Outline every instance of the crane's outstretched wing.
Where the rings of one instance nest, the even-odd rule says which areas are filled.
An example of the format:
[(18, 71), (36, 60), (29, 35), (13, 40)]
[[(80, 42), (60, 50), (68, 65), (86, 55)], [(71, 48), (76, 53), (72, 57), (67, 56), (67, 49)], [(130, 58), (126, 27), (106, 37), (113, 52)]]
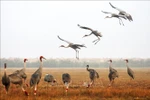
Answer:
[(106, 14), (115, 14), (111, 12), (102, 11), (100, 11)]
[(118, 8), (114, 6), (109, 2), (109, 3), (111, 6), (113, 8), (119, 11), (119, 14), (124, 15), (128, 18), (129, 21), (133, 21), (133, 19), (131, 15), (125, 12), (125, 11)]
[(80, 28), (89, 30), (93, 31), (91, 28), (82, 26), (81, 27), (78, 23), (78, 25)]
[(59, 39), (69, 44), (73, 44), (72, 43), (63, 39), (58, 36), (57, 36)]
[(125, 11), (121, 9), (114, 6), (109, 2), (109, 3), (111, 6), (113, 8), (121, 12), (125, 12)]

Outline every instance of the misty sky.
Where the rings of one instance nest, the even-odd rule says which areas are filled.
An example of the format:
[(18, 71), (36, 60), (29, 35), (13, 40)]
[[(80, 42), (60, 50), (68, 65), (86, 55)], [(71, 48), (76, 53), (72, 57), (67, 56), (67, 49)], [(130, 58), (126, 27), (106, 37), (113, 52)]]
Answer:
[[(33, 58), (38, 57), (42, 55), (46, 58), (75, 58), (75, 51), (70, 48), (59, 48), (60, 45), (68, 45), (68, 44), (58, 39), (57, 36), (58, 35), (62, 38), (74, 43), (85, 44), (88, 48), (81, 48), (80, 53), (80, 58), (136, 58), (150, 58), (150, 10), (150, 1), (110, 1), (113, 5), (124, 10), (132, 15), (133, 19), (133, 22), (129, 22), (128, 20), (123, 20), (125, 26), (119, 25), (119, 20), (115, 18), (109, 19), (104, 19), (107, 15), (101, 12), (101, 10), (111, 12), (118, 13), (118, 11), (114, 9), (109, 5), (109, 1), (1, 1), (1, 58), (17, 57), (26, 58)], [(78, 24), (92, 28), (101, 32), (103, 36), (100, 41), (95, 45), (91, 42), (97, 38), (93, 35), (88, 37), (82, 38), (85, 34), (90, 34), (90, 31), (79, 28), (77, 25)]]

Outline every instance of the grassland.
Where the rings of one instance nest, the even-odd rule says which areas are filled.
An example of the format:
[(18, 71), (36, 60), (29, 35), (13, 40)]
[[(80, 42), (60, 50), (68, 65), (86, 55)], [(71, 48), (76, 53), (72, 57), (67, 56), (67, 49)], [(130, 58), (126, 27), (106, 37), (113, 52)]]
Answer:
[[(27, 91), (29, 92), (29, 96), (25, 96), (23, 92), (21, 90), (19, 86), (17, 86), (11, 85), (9, 92), (6, 96), (4, 89), (4, 88), (1, 82), (0, 83), (0, 100), (150, 100), (150, 68), (140, 69), (133, 69), (135, 73), (135, 80), (130, 80), (129, 76), (127, 74), (126, 69), (117, 69), (119, 73), (119, 78), (116, 78), (115, 81), (114, 85), (112, 87), (108, 87), (109, 82), (108, 77), (108, 69), (94, 69), (100, 74), (100, 78), (96, 80), (95, 84), (93, 87), (87, 88), (82, 85), (84, 81), (88, 82), (89, 81), (88, 72), (84, 69), (73, 69), (69, 68), (71, 69), (43, 69), (43, 74), (40, 82), (38, 86), (37, 95), (38, 96), (33, 96), (33, 89), (24, 86)], [(70, 86), (69, 90), (67, 94), (65, 92), (65, 88), (63, 85), (61, 78), (62, 73), (66, 73), (66, 72), (70, 74), (72, 79), (72, 82)], [(58, 85), (53, 86), (49, 85), (43, 80), (46, 73), (52, 74), (57, 80), (58, 84)], [(28, 74), (27, 82), (29, 82), (31, 75), (36, 69), (27, 69), (27, 76)], [(8, 74), (12, 73), (15, 69), (7, 69)], [(3, 70), (1, 70), (0, 78), (1, 78), (3, 74)], [(101, 81), (103, 82), (103, 86), (102, 87)]]

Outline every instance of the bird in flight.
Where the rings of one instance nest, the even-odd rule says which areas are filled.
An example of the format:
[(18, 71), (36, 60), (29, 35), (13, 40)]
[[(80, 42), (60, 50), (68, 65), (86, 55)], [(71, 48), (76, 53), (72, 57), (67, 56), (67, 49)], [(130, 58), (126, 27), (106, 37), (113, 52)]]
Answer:
[(79, 44), (75, 44), (70, 42), (63, 39), (58, 36), (57, 36), (60, 40), (65, 42), (68, 43), (68, 46), (61, 45), (60, 47), (69, 48), (69, 47), (75, 50), (76, 52), (76, 59), (80, 60), (79, 59), (79, 51), (76, 49), (81, 49), (81, 47), (86, 47), (86, 46), (82, 44), (83, 45)]
[(106, 14), (110, 14), (112, 16), (107, 16), (104, 18), (118, 18), (119, 19), (119, 23), (121, 26), (121, 23), (124, 27), (124, 24), (121, 18), (124, 18), (126, 20), (127, 19), (126, 16), (114, 13), (111, 12), (101, 11)]
[(129, 21), (133, 21), (133, 19), (131, 15), (123, 10), (121, 10), (121, 9), (114, 6), (109, 2), (110, 6), (115, 9), (119, 11), (119, 15), (123, 15), (126, 16), (126, 17)]
[(82, 26), (78, 24), (79, 27), (83, 29), (86, 29), (91, 31), (91, 33), (87, 35), (82, 36), (85, 37), (92, 35), (93, 34), (99, 39), (97, 39), (92, 42), (96, 44), (95, 45), (100, 41), (100, 37), (102, 37), (102, 36), (101, 32), (99, 32), (96, 30), (90, 29), (92, 28)]

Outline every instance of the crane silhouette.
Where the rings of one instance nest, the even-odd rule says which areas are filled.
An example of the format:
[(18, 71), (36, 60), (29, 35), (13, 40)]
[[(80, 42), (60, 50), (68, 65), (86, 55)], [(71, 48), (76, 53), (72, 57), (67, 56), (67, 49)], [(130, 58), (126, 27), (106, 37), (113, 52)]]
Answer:
[(6, 63), (4, 63), (4, 75), (2, 77), (2, 83), (5, 87), (6, 94), (7, 94), (10, 86), (10, 80), (8, 76), (7, 77), (6, 69), (7, 65), (6, 67)]
[(47, 60), (42, 56), (40, 56), (40, 66), (32, 75), (30, 81), (30, 86), (31, 88), (34, 87), (34, 95), (36, 95), (37, 86), (39, 83), (42, 76), (42, 72), (43, 66), (42, 59), (43, 59)]
[(129, 21), (133, 21), (132, 16), (128, 13), (123, 10), (120, 9), (114, 6), (109, 2), (110, 6), (115, 9), (119, 11), (119, 15), (121, 15), (126, 16), (126, 17)]
[(119, 77), (119, 75), (116, 69), (112, 68), (112, 60), (109, 60), (110, 63), (109, 68), (109, 72), (108, 77), (110, 81), (109, 86), (110, 86), (114, 83), (114, 79), (117, 77)]
[(50, 83), (52, 83), (53, 86), (54, 83), (58, 83), (57, 82), (53, 75), (49, 74), (46, 74), (44, 78), (44, 81)]
[(28, 85), (26, 82), (27, 74), (25, 73), (26, 69), (26, 61), (27, 61), (29, 60), (25, 58), (24, 61), (24, 68), (20, 70), (16, 70), (14, 73), (14, 74), (18, 74), (18, 76), (22, 77), (24, 79), (24, 83), (25, 83), (27, 87)]
[(110, 14), (112, 16), (107, 16), (104, 18), (118, 18), (119, 19), (119, 23), (121, 26), (121, 23), (124, 27), (124, 24), (121, 18), (124, 18), (126, 21), (126, 17), (123, 15), (118, 14), (110, 12), (102, 11), (102, 12), (106, 14)]
[(68, 92), (69, 86), (71, 82), (71, 78), (70, 74), (66, 73), (62, 74), (62, 80), (63, 82), (66, 87), (66, 92)]
[(99, 78), (99, 74), (93, 69), (89, 69), (89, 65), (85, 66), (88, 68), (86, 68), (89, 73), (89, 77), (91, 81), (90, 84), (89, 83), (87, 87), (89, 87), (93, 85), (96, 78)]
[(128, 62), (129, 62), (128, 59), (125, 59), (127, 68), (127, 72), (128, 74), (131, 78), (131, 80), (135, 78), (133, 70), (130, 68), (129, 69)]
[(83, 29), (86, 29), (91, 31), (91, 33), (87, 35), (82, 36), (85, 37), (92, 35), (93, 34), (99, 39), (97, 39), (92, 42), (96, 44), (95, 45), (100, 41), (100, 37), (102, 37), (102, 36), (101, 32), (99, 32), (88, 27), (85, 27), (78, 24), (79, 27)]
[(110, 58), (109, 63), (110, 61), (109, 68), (109, 72), (116, 72), (117, 70), (113, 68), (112, 67), (112, 60)]
[(29, 95), (27, 91), (25, 90), (23, 86), (23, 82), (22, 77), (17, 74), (19, 73), (13, 73), (7, 76), (9, 77), (11, 83), (16, 85), (20, 85), (20, 86), (22, 90), (25, 94), (27, 97)]
[(78, 44), (74, 44), (61, 38), (58, 36), (57, 36), (59, 39), (69, 44), (68, 46), (61, 45), (60, 47), (69, 48), (69, 47), (75, 50), (76, 52), (76, 59), (80, 60), (79, 59), (79, 51), (76, 49), (82, 49), (79, 47), (87, 47), (84, 45)]

